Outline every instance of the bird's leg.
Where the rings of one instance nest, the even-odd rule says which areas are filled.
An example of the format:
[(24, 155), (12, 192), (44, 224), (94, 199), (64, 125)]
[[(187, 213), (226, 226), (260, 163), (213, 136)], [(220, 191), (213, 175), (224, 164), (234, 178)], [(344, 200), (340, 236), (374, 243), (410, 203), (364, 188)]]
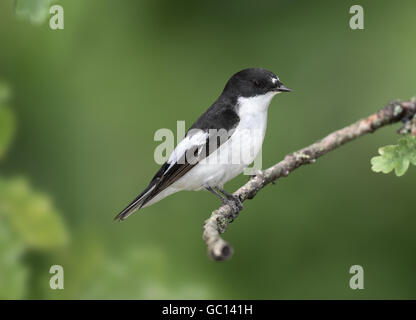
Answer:
[(228, 192), (221, 188), (217, 187), (216, 189), (220, 192), (225, 195), (228, 201), (233, 203), (232, 206), (229, 202), (228, 204), (232, 207), (234, 212), (233, 219), (235, 219), (238, 215), (238, 214), (243, 208), (242, 202), (239, 196), (234, 195)]
[[(231, 194), (227, 192), (225, 192), (221, 189), (220, 188), (216, 188), (218, 191), (211, 187), (206, 187), (206, 189), (212, 193), (221, 200), (222, 204), (229, 205), (232, 210), (232, 214), (231, 217), (233, 221), (238, 215), (238, 214), (242, 209), (242, 203), (240, 199), (238, 197)], [(225, 195), (225, 197), (218, 192), (219, 191)]]
[(209, 191), (215, 195), (217, 197), (224, 203), (228, 200), (214, 189), (211, 187), (205, 187), (205, 189)]

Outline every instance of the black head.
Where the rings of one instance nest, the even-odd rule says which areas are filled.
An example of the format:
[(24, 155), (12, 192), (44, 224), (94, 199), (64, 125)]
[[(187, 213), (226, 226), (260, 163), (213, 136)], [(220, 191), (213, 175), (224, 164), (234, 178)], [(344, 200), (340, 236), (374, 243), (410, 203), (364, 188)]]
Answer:
[(223, 93), (228, 94), (234, 96), (251, 97), (265, 94), (271, 92), (287, 92), (292, 91), (281, 83), (277, 76), (273, 73), (267, 70), (260, 68), (248, 68), (250, 69), (245, 69), (235, 74), (230, 78), (225, 87)]

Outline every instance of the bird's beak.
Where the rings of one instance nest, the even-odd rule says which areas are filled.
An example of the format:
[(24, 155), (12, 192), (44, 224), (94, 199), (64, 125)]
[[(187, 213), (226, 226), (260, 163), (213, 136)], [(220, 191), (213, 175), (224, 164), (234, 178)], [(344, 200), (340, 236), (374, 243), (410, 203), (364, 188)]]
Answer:
[(279, 92), (291, 92), (292, 90), (287, 87), (281, 83), (280, 82), (279, 88), (278, 86), (275, 90)]

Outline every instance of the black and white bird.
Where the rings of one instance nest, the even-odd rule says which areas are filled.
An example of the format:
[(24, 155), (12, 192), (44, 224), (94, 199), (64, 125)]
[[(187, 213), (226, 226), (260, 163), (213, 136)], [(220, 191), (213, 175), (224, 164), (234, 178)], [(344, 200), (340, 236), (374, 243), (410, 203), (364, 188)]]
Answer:
[(277, 93), (290, 91), (273, 72), (260, 68), (249, 68), (234, 74), (229, 80), (220, 96), (200, 117), (191, 127), (186, 134), (184, 139), (178, 144), (168, 159), (153, 178), (145, 190), (141, 193), (124, 209), (114, 219), (122, 221), (138, 209), (151, 205), (176, 192), (184, 190), (191, 190), (195, 191), (206, 189), (234, 208), (241, 208), (242, 204), (239, 198), (234, 196), (223, 189), (224, 184), (238, 175), (254, 161), (263, 144), (267, 123), (267, 110), (272, 99)]

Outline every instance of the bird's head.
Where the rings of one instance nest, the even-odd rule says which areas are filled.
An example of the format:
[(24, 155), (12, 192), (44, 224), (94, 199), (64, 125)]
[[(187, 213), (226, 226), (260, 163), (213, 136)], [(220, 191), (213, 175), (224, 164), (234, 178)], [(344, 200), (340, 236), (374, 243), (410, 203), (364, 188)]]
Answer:
[(253, 97), (270, 93), (270, 94), (274, 94), (282, 92), (290, 92), (291, 90), (284, 85), (274, 73), (265, 69), (259, 68), (249, 68), (238, 72), (231, 77), (224, 88), (224, 93), (234, 96), (241, 97)]

